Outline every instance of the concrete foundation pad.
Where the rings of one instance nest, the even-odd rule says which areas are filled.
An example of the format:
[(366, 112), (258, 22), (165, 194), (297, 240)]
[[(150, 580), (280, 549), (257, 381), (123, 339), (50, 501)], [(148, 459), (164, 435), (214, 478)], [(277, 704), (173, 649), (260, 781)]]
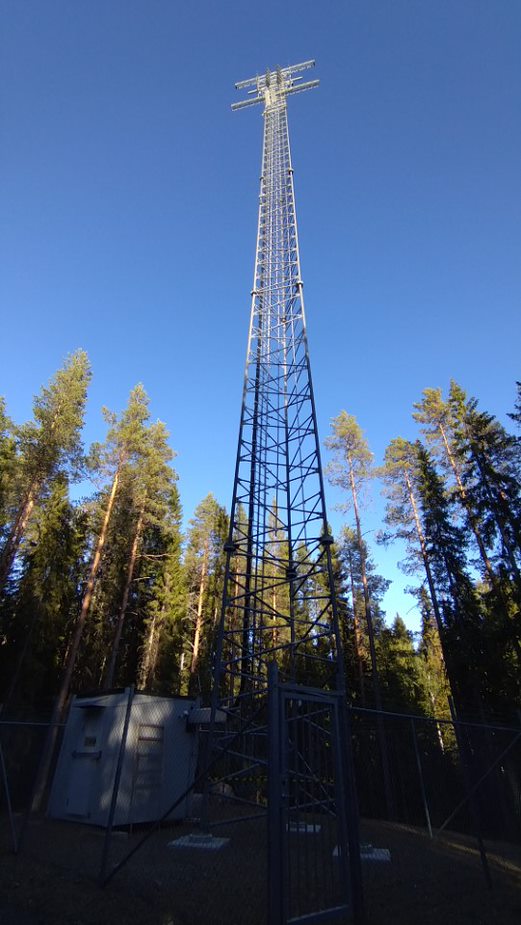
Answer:
[(188, 848), (200, 850), (208, 850), (213, 851), (218, 850), (226, 846), (230, 842), (230, 838), (218, 837), (204, 833), (192, 833), (167, 843), (167, 847), (172, 848)]
[[(363, 862), (378, 862), (391, 863), (391, 854), (389, 849), (383, 848), (375, 848), (370, 845), (361, 845), (360, 857)], [(333, 851), (333, 857), (338, 857), (339, 852), (338, 850), (338, 846), (336, 846)]]
[(312, 823), (300, 822), (291, 822), (287, 824), (287, 831), (290, 833), (299, 833), (316, 834), (320, 833), (321, 829), (321, 825)]

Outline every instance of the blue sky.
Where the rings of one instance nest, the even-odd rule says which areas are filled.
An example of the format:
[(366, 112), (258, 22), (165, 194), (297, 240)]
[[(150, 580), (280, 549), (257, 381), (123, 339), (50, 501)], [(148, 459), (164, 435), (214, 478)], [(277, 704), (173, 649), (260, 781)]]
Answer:
[[(101, 404), (120, 411), (133, 384), (142, 380), (151, 397), (152, 412), (170, 427), (186, 516), (209, 490), (228, 506), (231, 493), (254, 254), (262, 121), (259, 108), (231, 114), (235, 82), (266, 68), (316, 58), (320, 89), (289, 100), (289, 112), (311, 356), (322, 439), (327, 435), (330, 418), (344, 408), (358, 417), (378, 461), (394, 436), (416, 437), (410, 409), (426, 386), (447, 386), (452, 376), (504, 421), (514, 402), (515, 380), (519, 379), (520, 297), (521, 2), (491, 0), (267, 0), (261, 5), (235, 0), (3, 0), (0, 42), (0, 297), (2, 332), (0, 388), (16, 421), (30, 417), (32, 397), (71, 351), (80, 345), (90, 353), (94, 373), (85, 435), (87, 442), (103, 437)], [(375, 551), (383, 573), (394, 581), (386, 601), (390, 617), (397, 608), (405, 615), (414, 602), (401, 591), (409, 581), (396, 568), (401, 550)], [(382, 503), (376, 488), (363, 516), (368, 534), (380, 525)], [(327, 490), (334, 528), (342, 521), (332, 509), (337, 497)]]

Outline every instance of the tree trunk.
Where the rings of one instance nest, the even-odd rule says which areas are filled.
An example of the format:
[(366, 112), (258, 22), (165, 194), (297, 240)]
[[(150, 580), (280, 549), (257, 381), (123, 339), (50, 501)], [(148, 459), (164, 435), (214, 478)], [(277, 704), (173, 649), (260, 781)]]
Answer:
[(132, 583), (143, 522), (144, 511), (142, 509), (138, 517), (131, 549), (126, 578), (113, 644), (108, 666), (105, 676), (104, 683), (105, 688), (109, 688), (113, 686), (116, 663), (122, 635), (131, 584)]
[(376, 709), (380, 711), (382, 706), (376, 655), (375, 639), (366, 568), (366, 559), (359, 512), (356, 483), (350, 458), (349, 460), (350, 472), (349, 470), (352, 498), (355, 517), (357, 540), (360, 558), (360, 565), (364, 602), (364, 607), (367, 624), (369, 643), (372, 673), (372, 679)]
[(95, 589), (96, 580), (107, 535), (108, 529), (120, 478), (120, 466), (114, 476), (102, 526), (91, 565), (81, 609), (72, 639), (67, 652), (64, 674), (59, 692), (56, 699), (51, 719), (49, 732), (44, 748), (33, 800), (33, 810), (41, 809), (46, 789), (58, 733), (58, 726), (63, 720), (71, 682), (81, 639)]
[(417, 536), (430, 594), (440, 641), (443, 661), (446, 663), (443, 647), (443, 626), (442, 619), (429, 560), (424, 535), (419, 516), (417, 504), (408, 473), (405, 471), (405, 479), (410, 503), (414, 518)]
[(198, 667), (202, 629), (204, 621), (203, 614), (203, 609), (204, 595), (206, 588), (206, 579), (208, 563), (208, 543), (206, 542), (204, 548), (199, 589), (197, 611), (190, 669), (190, 690), (192, 687)]
[[(155, 670), (157, 660), (158, 648), (157, 644), (159, 628), (162, 623), (164, 612), (164, 606), (163, 604), (160, 614), (155, 613), (149, 624), (147, 633), (147, 637), (144, 648), (144, 653), (139, 672), (138, 681), (139, 688), (143, 690), (149, 686), (151, 678)], [(182, 671), (182, 665), (179, 670)]]
[[(437, 734), (438, 741), (442, 754), (446, 753), (445, 752), (445, 747), (442, 732), (441, 725), (436, 718), (435, 726)], [(436, 711), (435, 698), (431, 691), (429, 697), (431, 704), (432, 711), (434, 716), (436, 715)]]
[(23, 505), (19, 512), (6, 543), (0, 559), (0, 592), (4, 589), (27, 525), (35, 504), (36, 496), (38, 489), (38, 482), (34, 481), (30, 487)]
[(350, 580), (352, 604), (353, 616), (354, 644), (355, 656), (357, 663), (361, 701), (362, 708), (366, 703), (365, 692), (365, 683), (363, 667), (362, 650), (362, 642), (359, 619), (356, 610), (356, 594), (351, 555), (349, 553), (349, 562)]
[(368, 633), (372, 673), (372, 682), (377, 713), (377, 731), (382, 764), (382, 769), (387, 816), (391, 819), (395, 818), (394, 800), (392, 788), (387, 743), (383, 718), (381, 696), (377, 663), (374, 631), (367, 576), (365, 551), (361, 527), (355, 478), (351, 457), (348, 456), (350, 482), (355, 518), (358, 547), (359, 549), (361, 574), (365, 611)]

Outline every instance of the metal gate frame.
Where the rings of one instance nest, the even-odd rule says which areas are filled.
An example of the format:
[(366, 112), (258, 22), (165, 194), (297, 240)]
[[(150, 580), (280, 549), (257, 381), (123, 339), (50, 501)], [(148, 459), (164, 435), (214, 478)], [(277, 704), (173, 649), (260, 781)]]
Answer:
[[(269, 838), (269, 925), (309, 925), (337, 921), (360, 923), (364, 921), (357, 805), (353, 771), (348, 759), (348, 715), (345, 698), (341, 693), (287, 683), (279, 684), (276, 664), (271, 664), (269, 678), (268, 834)], [(320, 872), (336, 896), (321, 895), (313, 908), (312, 886), (320, 879)], [(294, 910), (294, 880), (298, 891), (303, 884), (309, 891), (306, 910)], [(323, 748), (311, 747), (311, 737), (318, 732)], [(336, 841), (336, 857), (331, 850), (331, 827)], [(296, 740), (304, 737), (305, 742), (302, 750)], [(308, 823), (298, 818), (303, 814), (312, 820)], [(329, 717), (325, 726), (323, 717)]]

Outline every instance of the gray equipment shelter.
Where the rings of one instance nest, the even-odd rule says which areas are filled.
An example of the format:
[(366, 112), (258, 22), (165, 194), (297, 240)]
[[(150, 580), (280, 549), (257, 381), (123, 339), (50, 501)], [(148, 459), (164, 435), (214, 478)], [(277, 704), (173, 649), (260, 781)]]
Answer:
[[(91, 697), (76, 697), (72, 702), (53, 781), (48, 807), (48, 816), (102, 826), (107, 826), (119, 754), (123, 746), (121, 773), (113, 824), (117, 827), (158, 820), (194, 781), (197, 758), (196, 725), (188, 721), (196, 702), (193, 698), (159, 697), (125, 690)], [(187, 815), (188, 803), (186, 797), (175, 808), (168, 818), (181, 819)], [(129, 697), (132, 697), (126, 741), (122, 747), (122, 740)]]

